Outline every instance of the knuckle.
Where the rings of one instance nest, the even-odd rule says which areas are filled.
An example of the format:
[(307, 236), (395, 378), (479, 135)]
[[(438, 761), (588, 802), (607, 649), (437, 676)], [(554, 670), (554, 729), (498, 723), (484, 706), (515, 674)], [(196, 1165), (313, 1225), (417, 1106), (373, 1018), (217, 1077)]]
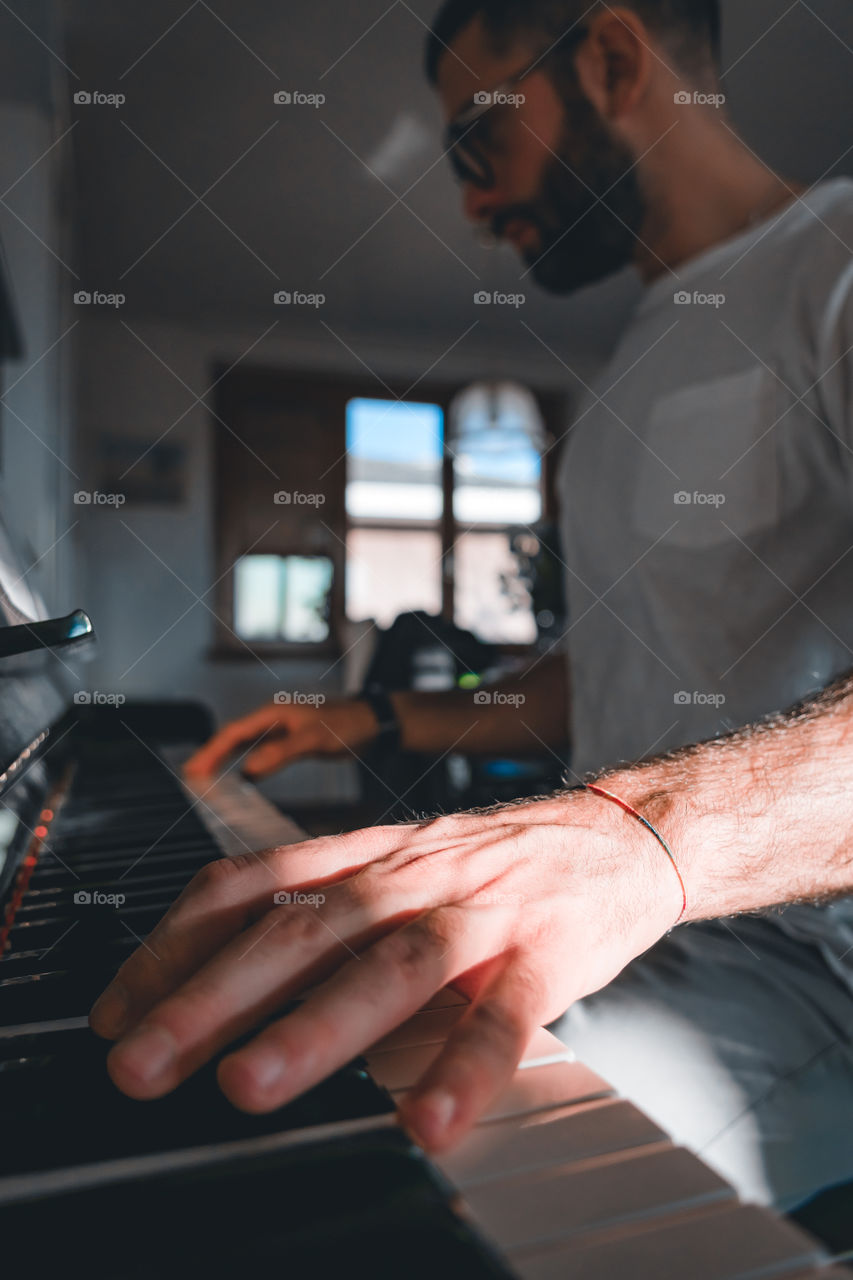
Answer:
[[(316, 911), (309, 908), (291, 904), (283, 904), (272, 907), (261, 919), (261, 927), (265, 932), (261, 935), (280, 942), (282, 933), (286, 934), (287, 942), (302, 946), (313, 942), (320, 934), (321, 928)], [(321, 930), (326, 935), (326, 929)]]
[(218, 894), (231, 889), (244, 873), (248, 864), (248, 859), (243, 855), (238, 855), (232, 858), (224, 857), (207, 863), (196, 873), (188, 887), (188, 892), (194, 894)]
[(404, 974), (419, 973), (437, 951), (440, 955), (451, 946), (456, 932), (438, 923), (433, 917), (422, 920), (416, 920), (404, 928), (388, 936), (381, 944), (386, 962)]

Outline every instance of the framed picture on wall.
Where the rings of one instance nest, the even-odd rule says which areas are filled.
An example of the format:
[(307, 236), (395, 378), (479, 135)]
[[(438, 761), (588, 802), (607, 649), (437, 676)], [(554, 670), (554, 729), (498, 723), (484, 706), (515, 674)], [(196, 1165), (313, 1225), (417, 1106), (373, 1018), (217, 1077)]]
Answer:
[(184, 443), (169, 440), (153, 441), (140, 438), (106, 435), (100, 438), (97, 464), (98, 487), (102, 492), (123, 494), (128, 504), (145, 504), (175, 506), (184, 504), (188, 496), (188, 450)]

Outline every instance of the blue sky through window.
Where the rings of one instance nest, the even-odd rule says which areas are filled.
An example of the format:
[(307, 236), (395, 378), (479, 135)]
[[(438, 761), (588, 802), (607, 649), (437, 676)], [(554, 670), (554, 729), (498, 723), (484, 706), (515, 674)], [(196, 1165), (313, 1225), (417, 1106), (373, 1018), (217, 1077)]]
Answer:
[(443, 447), (443, 411), (435, 405), (358, 398), (347, 404), (347, 450), (352, 457), (417, 465), (440, 465)]

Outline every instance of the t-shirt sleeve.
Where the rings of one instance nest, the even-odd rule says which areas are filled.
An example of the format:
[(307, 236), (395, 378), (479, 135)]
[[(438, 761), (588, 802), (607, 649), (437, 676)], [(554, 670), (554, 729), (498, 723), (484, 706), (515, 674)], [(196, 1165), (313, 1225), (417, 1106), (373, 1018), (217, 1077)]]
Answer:
[(848, 471), (853, 475), (853, 256), (839, 272), (830, 294), (820, 329), (817, 353), (817, 383), (815, 388), (828, 426), (840, 443)]

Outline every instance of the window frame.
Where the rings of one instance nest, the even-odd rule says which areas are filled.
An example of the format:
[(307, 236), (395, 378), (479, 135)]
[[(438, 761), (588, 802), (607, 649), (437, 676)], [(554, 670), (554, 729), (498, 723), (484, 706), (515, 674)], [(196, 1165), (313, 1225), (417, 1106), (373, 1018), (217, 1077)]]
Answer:
[[(342, 527), (333, 531), (339, 543), (332, 553), (302, 545), (291, 537), (280, 543), (274, 537), (227, 562), (228, 530), (223, 528), (223, 488), (228, 482), (222, 464), (222, 438), (237, 431), (242, 406), (251, 401), (275, 409), (295, 393), (310, 395), (312, 390), (342, 398), (343, 410), (339, 424), (342, 461), (346, 453), (346, 406), (353, 398), (387, 401), (397, 399), (436, 406), (442, 411), (445, 430), (452, 400), (476, 379), (422, 382), (410, 389), (394, 378), (380, 383), (365, 377), (289, 371), (261, 366), (247, 366), (229, 373), (226, 365), (217, 365), (213, 372), (217, 381), (212, 423), (214, 488), (213, 498), (215, 587), (215, 632), (211, 658), (229, 660), (340, 657), (345, 649), (344, 628), (352, 623), (346, 614), (346, 539), (350, 528), (413, 530), (437, 530), (441, 543), (441, 616), (454, 622), (456, 585), (453, 569), (456, 541), (469, 527), (458, 525), (453, 513), (454, 473), (453, 458), (444, 447), (442, 457), (442, 513), (437, 522), (349, 517), (345, 507), (346, 473), (343, 477), (344, 499)], [(234, 562), (245, 554), (307, 555), (330, 554), (334, 564), (327, 640), (314, 643), (245, 640), (234, 634)], [(523, 383), (536, 397), (550, 446), (543, 455), (541, 472), (542, 520), (553, 521), (556, 515), (555, 486), (556, 448), (568, 427), (569, 390)], [(533, 644), (498, 643), (494, 646), (505, 655), (529, 655), (533, 650)], [(469, 529), (476, 532), (502, 532), (514, 526), (501, 522), (478, 522)]]

